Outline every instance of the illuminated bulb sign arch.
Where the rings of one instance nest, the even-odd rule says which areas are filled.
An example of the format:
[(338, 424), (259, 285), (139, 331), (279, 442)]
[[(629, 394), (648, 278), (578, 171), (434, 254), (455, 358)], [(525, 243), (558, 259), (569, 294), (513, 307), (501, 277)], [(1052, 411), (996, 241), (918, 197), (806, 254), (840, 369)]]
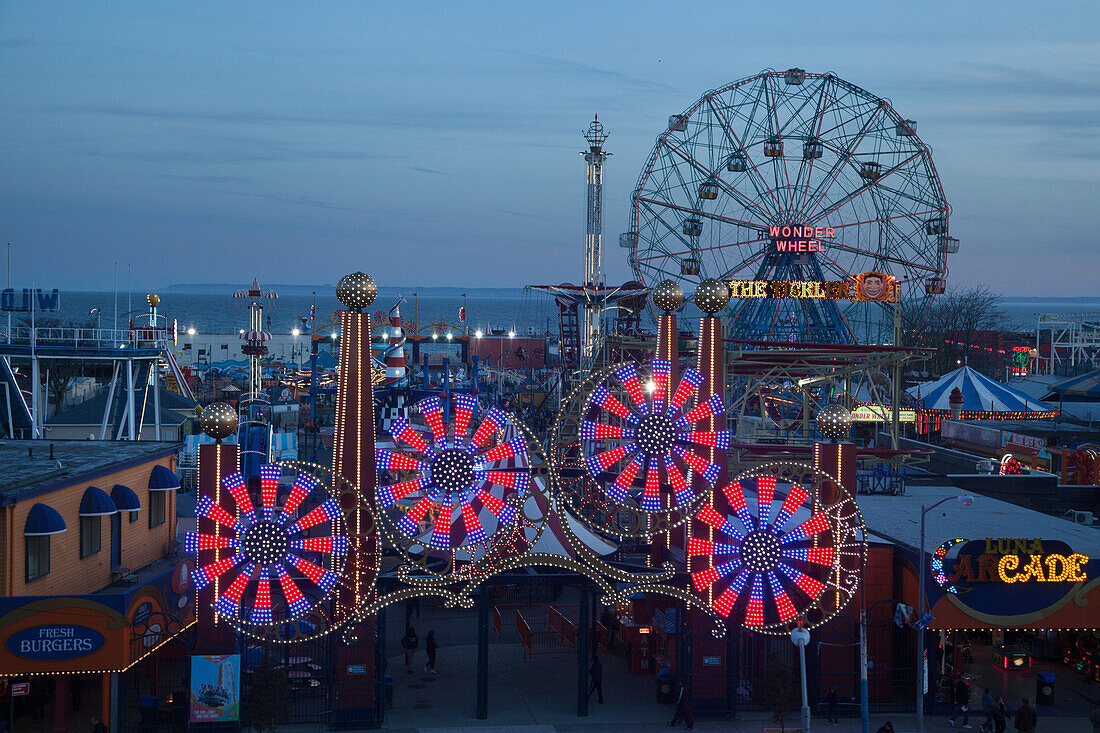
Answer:
[[(1078, 583), (1090, 580), (1086, 567), (1090, 560), (1089, 556), (1074, 552), (1063, 542), (1033, 538), (987, 538), (983, 540), (969, 541), (958, 538), (945, 542), (933, 553), (932, 576), (937, 585), (952, 593), (968, 592), (980, 584)], [(962, 545), (957, 556), (953, 561), (946, 558), (947, 551), (957, 545)]]
[(810, 299), (849, 300), (857, 302), (897, 302), (897, 278), (885, 273), (870, 271), (855, 275), (852, 280), (837, 281), (733, 280), (727, 282), (731, 298), (756, 299), (774, 298), (781, 299)]

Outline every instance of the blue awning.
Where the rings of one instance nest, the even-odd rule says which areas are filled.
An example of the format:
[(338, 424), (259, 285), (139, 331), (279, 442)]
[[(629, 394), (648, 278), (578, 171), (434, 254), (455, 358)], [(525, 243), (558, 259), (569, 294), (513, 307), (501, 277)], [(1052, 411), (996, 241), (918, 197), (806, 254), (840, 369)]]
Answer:
[(90, 486), (85, 491), (82, 498), (79, 511), (79, 516), (102, 516), (114, 514), (118, 511), (117, 507), (108, 494), (98, 487)]
[(60, 514), (50, 506), (36, 502), (29, 512), (25, 523), (24, 536), (39, 536), (56, 534), (66, 531), (66, 525)]
[(124, 485), (116, 484), (111, 491), (111, 498), (119, 511), (136, 511), (140, 509), (140, 500), (136, 493), (130, 488)]
[(165, 466), (157, 465), (153, 469), (150, 475), (148, 487), (149, 491), (171, 491), (180, 489), (180, 480), (174, 473)]

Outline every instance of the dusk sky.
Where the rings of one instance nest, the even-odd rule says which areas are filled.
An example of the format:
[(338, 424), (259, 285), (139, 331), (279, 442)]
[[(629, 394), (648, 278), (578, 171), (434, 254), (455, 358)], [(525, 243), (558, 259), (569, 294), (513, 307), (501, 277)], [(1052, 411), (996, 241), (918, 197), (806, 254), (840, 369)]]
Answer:
[(631, 190), (668, 116), (690, 107), (705, 91), (768, 68), (831, 72), (890, 101), (932, 149), (962, 250), (950, 260), (952, 285), (983, 283), (1006, 295), (1096, 296), (1100, 291), (1096, 204), (1100, 195), (1100, 3), (1076, 2), (556, 3), (4, 2), (0, 5), (0, 239), (15, 244), (15, 286), (111, 290), (115, 262), (133, 265), (135, 288), (190, 282), (332, 283), (349, 270), (363, 269), (382, 285), (517, 286), (534, 282), (580, 281), (583, 277), (585, 192), (582, 131), (596, 112), (610, 133), (605, 181), (605, 270), (610, 281), (628, 279), (630, 269), (616, 236), (627, 229)]

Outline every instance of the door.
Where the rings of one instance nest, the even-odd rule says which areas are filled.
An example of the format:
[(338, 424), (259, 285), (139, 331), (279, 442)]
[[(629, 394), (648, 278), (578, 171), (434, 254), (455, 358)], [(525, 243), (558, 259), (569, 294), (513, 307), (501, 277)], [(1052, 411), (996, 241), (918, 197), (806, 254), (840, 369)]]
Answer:
[(112, 567), (116, 567), (121, 566), (121, 540), (122, 512), (115, 512), (111, 517), (111, 561)]

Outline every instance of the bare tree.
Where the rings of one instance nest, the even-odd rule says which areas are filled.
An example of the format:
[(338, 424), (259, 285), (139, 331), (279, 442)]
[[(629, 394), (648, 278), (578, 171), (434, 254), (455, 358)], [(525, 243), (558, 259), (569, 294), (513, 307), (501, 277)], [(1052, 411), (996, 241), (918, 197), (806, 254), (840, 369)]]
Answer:
[(1009, 320), (998, 304), (998, 296), (985, 285), (976, 285), (965, 289), (954, 289), (936, 299), (926, 312), (914, 307), (903, 307), (901, 316), (907, 345), (935, 348), (937, 352), (926, 367), (935, 374), (944, 374), (962, 364), (967, 364), (991, 376), (999, 377), (1006, 361), (1001, 335), (1010, 328)]

